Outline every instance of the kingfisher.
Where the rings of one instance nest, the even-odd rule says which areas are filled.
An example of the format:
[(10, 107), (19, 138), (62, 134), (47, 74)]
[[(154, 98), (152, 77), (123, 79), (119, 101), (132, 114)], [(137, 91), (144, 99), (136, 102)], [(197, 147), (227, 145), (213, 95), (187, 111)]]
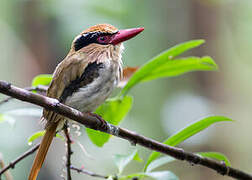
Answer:
[[(144, 30), (142, 27), (129, 29), (119, 30), (113, 26), (108, 24), (99, 24), (86, 29), (74, 38), (69, 52), (65, 58), (58, 64), (53, 74), (52, 80), (48, 88), (47, 93), (47, 97), (58, 99), (60, 102), (85, 113), (92, 112), (108, 98), (120, 80), (122, 75), (122, 54), (124, 47), (123, 42), (132, 38)], [(61, 130), (67, 118), (54, 112), (44, 109), (41, 120), (46, 122), (45, 129), (45, 133), (35, 157), (29, 176), (28, 180), (36, 180), (39, 172), (42, 166), (51, 143), (55, 135), (57, 130)]]

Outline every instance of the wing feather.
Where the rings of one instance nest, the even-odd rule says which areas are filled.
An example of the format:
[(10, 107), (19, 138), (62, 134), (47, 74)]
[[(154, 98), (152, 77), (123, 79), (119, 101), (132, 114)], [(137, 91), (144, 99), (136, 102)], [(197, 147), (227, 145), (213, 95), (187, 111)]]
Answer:
[[(86, 58), (84, 53), (78, 53), (78, 55), (76, 54), (71, 55), (66, 57), (61, 63), (59, 63), (55, 70), (53, 74), (53, 79), (47, 91), (47, 96), (52, 98), (59, 99), (63, 92), (66, 87), (74, 80), (81, 76), (85, 69), (89, 63), (88, 59)], [(49, 122), (53, 121), (55, 122), (58, 121), (63, 118), (60, 116), (56, 116), (54, 115), (55, 113), (44, 109), (43, 113), (43, 117), (47, 120), (47, 123), (51, 123)]]

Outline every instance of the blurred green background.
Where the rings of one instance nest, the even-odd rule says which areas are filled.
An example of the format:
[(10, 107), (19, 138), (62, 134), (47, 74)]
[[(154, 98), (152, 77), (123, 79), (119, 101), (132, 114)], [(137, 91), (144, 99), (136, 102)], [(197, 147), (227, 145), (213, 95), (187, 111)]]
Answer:
[[(226, 154), (233, 166), (251, 173), (252, 163), (251, 126), (252, 84), (250, 83), (252, 74), (252, 53), (250, 49), (252, 45), (252, 1), (248, 0), (159, 0), (155, 1), (147, 0), (91, 0), (77, 0), (73, 1), (63, 0), (34, 1), (30, 0), (0, 0), (0, 79), (8, 81), (22, 87), (29, 86), (34, 76), (43, 73), (52, 73), (57, 64), (62, 60), (67, 53), (74, 37), (80, 32), (90, 26), (99, 23), (109, 23), (121, 29), (134, 27), (145, 26), (145, 31), (140, 35), (124, 44), (126, 48), (123, 56), (124, 66), (131, 66), (141, 65), (154, 56), (167, 48), (184, 41), (195, 39), (206, 39), (206, 44), (192, 51), (190, 55), (209, 55), (214, 58), (219, 66), (219, 72), (194, 72), (175, 78), (158, 80), (138, 85), (129, 93), (134, 96), (133, 108), (121, 126), (157, 140), (162, 141), (170, 135), (194, 121), (211, 114), (225, 115), (235, 120), (235, 123), (223, 123), (215, 125), (189, 139), (179, 146), (189, 151), (216, 151)], [(74, 153), (72, 157), (74, 165), (105, 175), (114, 174), (118, 171), (112, 160), (113, 154), (126, 154), (132, 152), (135, 147), (131, 146), (127, 141), (116, 138), (112, 138), (102, 149), (95, 146), (88, 140), (83, 128), (80, 129), (81, 137), (74, 127), (72, 131), (74, 139), (82, 144), (89, 155), (88, 157), (75, 142), (73, 145)], [(22, 116), (16, 116), (16, 123), (12, 125), (6, 122), (0, 124), (0, 151), (3, 155), (6, 163), (12, 160), (29, 148), (27, 138), (33, 133), (42, 128), (38, 117)], [(65, 147), (62, 141), (55, 139), (38, 179), (61, 179), (64, 174), (64, 161)], [(183, 162), (175, 162), (159, 169), (172, 171), (181, 179), (191, 180), (200, 179), (211, 180), (228, 179), (207, 168), (196, 166)], [(11, 172), (15, 179), (25, 179), (30, 169), (34, 155), (20, 162)], [(16, 109), (32, 106), (18, 101), (13, 101), (0, 108), (0, 112), (15, 108)], [(135, 162), (128, 167), (124, 173), (140, 171), (143, 165)], [(90, 177), (72, 172), (74, 179), (96, 179)], [(141, 155), (145, 160), (151, 151), (138, 147)], [(5, 98), (1, 94), (0, 99)]]

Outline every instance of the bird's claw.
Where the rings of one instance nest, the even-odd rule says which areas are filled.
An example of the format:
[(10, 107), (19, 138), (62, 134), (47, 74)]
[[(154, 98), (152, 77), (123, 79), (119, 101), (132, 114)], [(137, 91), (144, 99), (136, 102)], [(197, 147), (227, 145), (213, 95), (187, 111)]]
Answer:
[(107, 123), (100, 115), (90, 112), (88, 112), (88, 114), (96, 118), (101, 122), (101, 126), (99, 126), (103, 129), (107, 127)]

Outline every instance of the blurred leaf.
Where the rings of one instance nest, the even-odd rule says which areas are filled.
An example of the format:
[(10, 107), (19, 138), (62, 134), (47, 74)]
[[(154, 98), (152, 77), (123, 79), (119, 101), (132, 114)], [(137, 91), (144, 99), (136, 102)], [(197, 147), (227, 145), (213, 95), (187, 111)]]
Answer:
[(134, 160), (140, 163), (144, 161), (143, 160), (139, 155), (138, 152), (137, 152), (134, 157), (133, 160)]
[(144, 174), (146, 173), (141, 173), (143, 172), (139, 173), (135, 173), (124, 176), (119, 177), (119, 179), (117, 180), (132, 180), (134, 178), (143, 179), (141, 178), (148, 177), (148, 176)]
[(170, 171), (158, 171), (154, 172), (146, 173), (144, 174), (154, 179), (159, 180), (179, 180), (179, 179), (175, 174)]
[[(226, 117), (222, 116), (210, 116), (196, 122), (183, 129), (170, 137), (165, 141), (163, 143), (170, 146), (174, 146), (182, 142), (192, 136), (196, 134), (205, 129), (211, 125), (217, 122), (226, 121), (232, 121), (232, 120)], [(158, 152), (152, 152), (148, 159), (148, 160), (144, 168), (144, 171), (146, 171), (146, 169), (151, 162), (160, 156), (160, 153)]]
[(211, 158), (216, 160), (223, 161), (224, 161), (227, 166), (231, 166), (231, 164), (227, 157), (223, 154), (218, 152), (201, 152), (197, 153), (197, 154), (203, 157)]
[(28, 140), (28, 145), (32, 145), (32, 142), (38, 138), (42, 136), (44, 136), (45, 132), (45, 130), (41, 131), (36, 132), (29, 137)]
[[(41, 131), (36, 132), (28, 138), (28, 145), (32, 145), (32, 142), (38, 138), (44, 136), (45, 132), (45, 130)], [(57, 137), (63, 141), (64, 141), (64, 137), (57, 133), (56, 136)]]
[(7, 122), (9, 124), (11, 124), (9, 125), (13, 127), (14, 126), (16, 121), (12, 116), (5, 114), (0, 114), (0, 123)]
[[(115, 98), (106, 100), (102, 105), (97, 108), (95, 113), (99, 115), (105, 120), (109, 123), (114, 125), (118, 125), (123, 119), (127, 114), (131, 108), (133, 99), (129, 96), (126, 96), (122, 98)], [(110, 136), (109, 134), (98, 131), (92, 129), (86, 128), (86, 133), (87, 131), (88, 136), (93, 143), (98, 146), (101, 147), (109, 140)]]
[(217, 70), (217, 66), (214, 61), (211, 57), (206, 56), (201, 58), (197, 57), (190, 57), (178, 59), (175, 59), (171, 61), (168, 61), (160, 67), (154, 70), (144, 77), (143, 77), (142, 81), (148, 81), (153, 80), (158, 78), (167, 77), (171, 77), (180, 75), (188, 72), (195, 71), (210, 71)]
[(17, 116), (31, 116), (40, 117), (42, 114), (42, 109), (34, 108), (22, 108), (18, 109), (14, 109), (6, 111), (5, 114)]
[[(163, 157), (162, 157), (151, 162), (148, 166), (146, 170), (146, 172), (150, 172), (154, 169), (164, 165), (171, 162), (175, 161), (176, 159), (170, 156), (165, 156)], [(203, 157), (205, 157), (215, 159), (220, 161), (224, 161), (227, 166), (231, 166), (231, 164), (227, 157), (223, 154), (216, 152), (197, 152), (199, 153), (195, 153)]]
[(112, 175), (108, 177), (107, 180), (114, 180), (114, 177)]
[(136, 150), (132, 152), (132, 153), (128, 155), (124, 155), (116, 154), (114, 157), (114, 161), (117, 166), (118, 170), (119, 170), (119, 174), (121, 174), (123, 170), (134, 158), (135, 157), (137, 156), (137, 148)]
[(33, 78), (32, 82), (32, 86), (35, 87), (39, 85), (41, 85), (48, 86), (52, 80), (52, 74), (41, 74)]
[(163, 157), (162, 157), (151, 162), (148, 166), (146, 170), (146, 172), (150, 172), (154, 169), (159, 167), (163, 165), (171, 162), (175, 160), (176, 160), (176, 159), (170, 156), (165, 156)]
[[(126, 94), (133, 86), (142, 81), (146, 77), (154, 71), (158, 71), (159, 68), (163, 66), (170, 61), (177, 61), (172, 59), (184, 52), (196, 47), (197, 47), (206, 41), (202, 40), (193, 40), (191, 41), (185, 42), (177, 45), (169, 49), (157, 56), (152, 59), (141, 67), (140, 68), (130, 79), (128, 83), (126, 85), (122, 90), (120, 94), (122, 96)], [(192, 71), (192, 70), (193, 69), (189, 70)]]
[(179, 180), (179, 178), (173, 173), (169, 171), (155, 171), (157, 172), (141, 173), (136, 173), (121, 177), (119, 177), (119, 180), (127, 180), (131, 179), (130, 180), (137, 177), (140, 179), (141, 179), (145, 177), (150, 177), (151, 179), (160, 180)]
[(6, 116), (5, 118), (4, 114), (0, 114), (0, 123), (4, 122), (5, 120), (6, 122)]

